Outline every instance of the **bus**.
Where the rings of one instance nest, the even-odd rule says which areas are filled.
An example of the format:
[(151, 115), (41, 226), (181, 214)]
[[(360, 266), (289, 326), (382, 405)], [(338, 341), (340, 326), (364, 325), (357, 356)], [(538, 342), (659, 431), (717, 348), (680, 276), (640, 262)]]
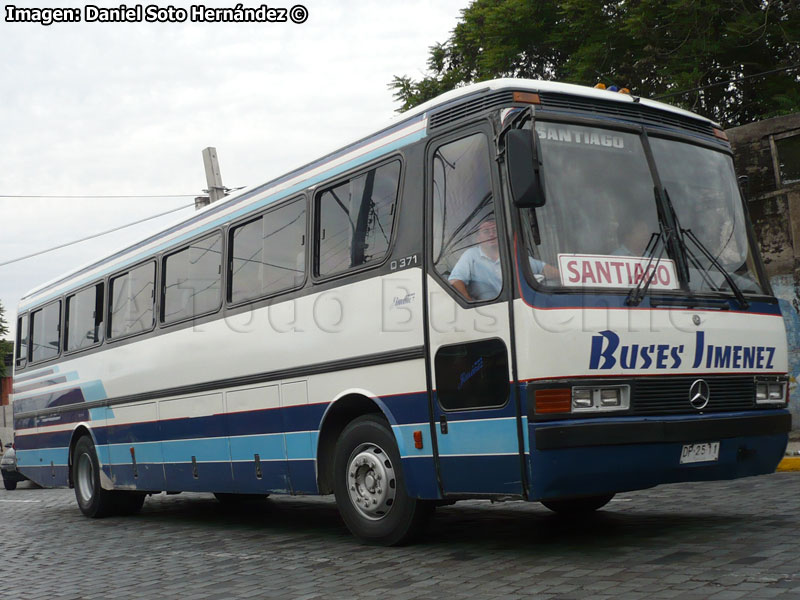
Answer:
[(270, 182), (235, 193), (165, 230), (31, 291), (19, 304), (13, 397), (16, 450), (20, 472), (43, 487), (74, 487), (78, 507), (88, 517), (136, 513), (148, 494), (188, 491), (214, 493), (223, 503), (272, 494), (333, 494), (345, 525), (364, 542), (389, 545), (413, 540), (436, 507), (463, 499), (538, 501), (560, 514), (589, 513), (607, 504), (615, 494), (669, 483), (729, 479), (772, 473), (783, 456), (792, 422), (788, 411), (787, 344), (781, 313), (762, 264), (725, 133), (717, 124), (687, 111), (627, 93), (546, 81), (501, 79), (458, 88), (401, 115), (384, 128)]

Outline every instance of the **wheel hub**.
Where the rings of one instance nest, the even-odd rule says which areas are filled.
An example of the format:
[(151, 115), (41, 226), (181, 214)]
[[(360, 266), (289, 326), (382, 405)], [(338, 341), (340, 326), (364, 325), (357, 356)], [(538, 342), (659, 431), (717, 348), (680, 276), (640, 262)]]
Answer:
[(94, 494), (94, 468), (90, 457), (86, 453), (82, 453), (78, 459), (77, 471), (77, 475), (75, 484), (81, 497), (84, 502), (90, 502)]
[(396, 484), (394, 470), (388, 456), (378, 445), (371, 444), (363, 444), (354, 450), (348, 462), (347, 475), (347, 484), (351, 501), (354, 507), (364, 516), (372, 520), (378, 520), (386, 516), (394, 503), (396, 492)]

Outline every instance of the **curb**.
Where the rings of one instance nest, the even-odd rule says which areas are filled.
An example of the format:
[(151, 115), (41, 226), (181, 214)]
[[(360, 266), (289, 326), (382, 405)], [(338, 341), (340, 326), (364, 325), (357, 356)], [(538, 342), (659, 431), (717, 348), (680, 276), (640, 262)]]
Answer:
[(777, 472), (800, 472), (800, 457), (786, 457), (782, 459), (777, 468)]

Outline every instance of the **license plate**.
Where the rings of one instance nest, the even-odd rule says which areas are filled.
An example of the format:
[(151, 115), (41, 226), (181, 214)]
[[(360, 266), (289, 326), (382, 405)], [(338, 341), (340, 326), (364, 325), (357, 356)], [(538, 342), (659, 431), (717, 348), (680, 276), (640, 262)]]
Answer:
[(680, 464), (685, 464), (705, 462), (716, 462), (719, 457), (719, 442), (712, 442), (708, 443), (687, 444), (683, 445), (680, 460)]

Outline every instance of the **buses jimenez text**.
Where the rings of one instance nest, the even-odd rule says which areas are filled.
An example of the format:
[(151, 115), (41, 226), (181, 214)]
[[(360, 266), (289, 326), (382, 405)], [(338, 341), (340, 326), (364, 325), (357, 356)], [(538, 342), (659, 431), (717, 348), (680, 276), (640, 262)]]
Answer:
[(250, 7), (239, 3), (231, 7), (210, 7), (200, 4), (184, 8), (171, 5), (163, 6), (152, 4), (120, 5), (116, 7), (104, 7), (88, 4), (82, 7), (66, 8), (40, 8), (5, 5), (5, 23), (34, 23), (46, 26), (63, 23), (85, 22), (90, 23), (182, 23), (186, 22), (207, 23), (278, 23), (291, 22), (297, 24), (304, 23), (308, 18), (308, 11), (305, 6), (298, 4), (288, 8), (270, 6), (263, 4)]

